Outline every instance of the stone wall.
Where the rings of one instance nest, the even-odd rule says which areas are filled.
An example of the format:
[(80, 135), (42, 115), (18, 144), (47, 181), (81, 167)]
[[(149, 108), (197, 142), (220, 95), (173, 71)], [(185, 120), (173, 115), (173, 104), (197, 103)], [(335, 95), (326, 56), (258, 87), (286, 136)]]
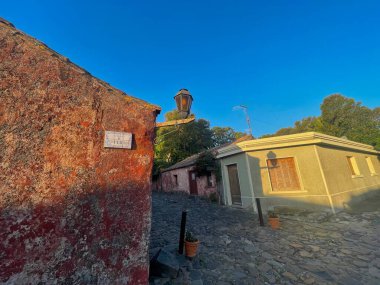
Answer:
[[(0, 18), (0, 270), (0, 283), (11, 284), (91, 284), (147, 284), (148, 272), (148, 242), (149, 238), (151, 197), (150, 193), (154, 129), (158, 107), (129, 96), (94, 77), (36, 40), (15, 29), (12, 25)], [(105, 130), (129, 132), (133, 134), (132, 150), (103, 148)]]

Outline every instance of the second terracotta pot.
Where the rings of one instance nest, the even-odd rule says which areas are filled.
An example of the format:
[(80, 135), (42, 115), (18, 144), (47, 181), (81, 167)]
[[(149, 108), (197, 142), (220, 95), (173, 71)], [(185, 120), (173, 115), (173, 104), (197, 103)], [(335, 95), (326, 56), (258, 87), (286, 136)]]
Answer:
[(185, 253), (187, 257), (192, 257), (196, 256), (198, 248), (200, 242), (199, 241), (193, 242), (185, 241)]

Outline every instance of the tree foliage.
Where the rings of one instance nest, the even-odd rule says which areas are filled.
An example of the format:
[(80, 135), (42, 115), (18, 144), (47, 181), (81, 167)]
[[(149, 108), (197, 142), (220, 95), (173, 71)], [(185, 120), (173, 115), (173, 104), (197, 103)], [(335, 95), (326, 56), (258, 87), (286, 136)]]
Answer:
[(321, 106), (322, 114), (321, 113), (322, 129), (322, 133), (340, 137), (345, 135), (348, 139), (372, 145), (380, 149), (380, 124), (378, 108), (372, 110), (362, 105), (361, 102), (357, 102), (353, 99), (344, 97), (338, 94), (334, 94), (326, 98)]
[[(181, 116), (177, 110), (173, 110), (168, 112), (165, 114), (165, 120), (167, 121), (178, 120), (182, 119)], [(193, 116), (192, 114), (191, 116)]]
[(212, 135), (213, 142), (213, 146), (220, 146), (226, 144), (231, 143), (237, 139), (242, 137), (243, 136), (247, 134), (240, 132), (238, 132), (234, 131), (231, 127), (213, 127), (212, 129), (213, 137)]
[(202, 153), (201, 153), (197, 159), (195, 165), (195, 170), (199, 176), (206, 175), (210, 172), (214, 172), (217, 181), (221, 181), (221, 170), (220, 163), (216, 158), (215, 154), (211, 151), (206, 151)]
[[(158, 128), (156, 135), (159, 141), (155, 148), (155, 152), (156, 164), (159, 169), (163, 164), (168, 166), (182, 160), (187, 157), (208, 149), (213, 146), (212, 136), (212, 132), (210, 128), (209, 122), (203, 119), (199, 119), (190, 123), (176, 126)], [(165, 115), (167, 120), (174, 120), (179, 118), (177, 111), (171, 111)]]
[(277, 131), (275, 134), (261, 136), (263, 137), (267, 137), (314, 131), (338, 137), (344, 136), (351, 140), (367, 144), (374, 146), (378, 149), (380, 149), (380, 108), (369, 109), (368, 107), (362, 106), (362, 102), (356, 102), (354, 99), (345, 97), (340, 94), (334, 94), (325, 98), (320, 107), (321, 109), (321, 115), (318, 117), (308, 117), (296, 122), (293, 127), (284, 128)]
[[(235, 132), (232, 128), (226, 127), (215, 127), (211, 129), (209, 122), (203, 119), (199, 119), (190, 123), (176, 126), (164, 127), (158, 129), (156, 135), (158, 142), (155, 147), (155, 157), (154, 170), (153, 174), (158, 174), (159, 170), (166, 168), (194, 154), (200, 153), (213, 147), (222, 145), (233, 141), (238, 137), (244, 135), (244, 133)], [(165, 119), (168, 121), (180, 119), (178, 112), (175, 110), (165, 114)]]
[(197, 159), (195, 165), (195, 169), (198, 175), (200, 176), (205, 175), (209, 172), (211, 171), (215, 171), (217, 164), (216, 159), (212, 152), (210, 151), (206, 151), (202, 153), (201, 153)]

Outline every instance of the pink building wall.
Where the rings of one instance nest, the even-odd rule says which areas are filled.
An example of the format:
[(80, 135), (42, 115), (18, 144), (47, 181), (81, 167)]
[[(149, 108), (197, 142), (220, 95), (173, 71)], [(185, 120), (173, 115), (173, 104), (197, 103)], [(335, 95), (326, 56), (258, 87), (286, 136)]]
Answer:
[[(154, 186), (154, 190), (160, 190), (166, 192), (184, 192), (190, 194), (189, 176), (189, 172), (195, 168), (192, 166), (189, 167), (171, 170), (166, 172), (162, 172), (161, 179), (162, 181), (158, 180)], [(208, 196), (212, 193), (217, 193), (217, 187), (215, 174), (211, 173), (212, 186), (208, 186), (207, 176), (201, 176), (196, 178), (197, 182), (197, 188), (199, 196)], [(176, 183), (175, 175), (177, 175), (177, 181)]]

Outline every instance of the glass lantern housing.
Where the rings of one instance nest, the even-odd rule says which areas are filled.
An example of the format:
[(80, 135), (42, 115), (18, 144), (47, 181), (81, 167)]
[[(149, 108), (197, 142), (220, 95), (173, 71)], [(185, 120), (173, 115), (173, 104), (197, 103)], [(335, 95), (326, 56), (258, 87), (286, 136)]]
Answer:
[(179, 91), (174, 98), (176, 102), (178, 112), (179, 112), (181, 118), (183, 119), (187, 118), (190, 113), (190, 111), (193, 99), (192, 95), (191, 95), (187, 89), (180, 89)]

